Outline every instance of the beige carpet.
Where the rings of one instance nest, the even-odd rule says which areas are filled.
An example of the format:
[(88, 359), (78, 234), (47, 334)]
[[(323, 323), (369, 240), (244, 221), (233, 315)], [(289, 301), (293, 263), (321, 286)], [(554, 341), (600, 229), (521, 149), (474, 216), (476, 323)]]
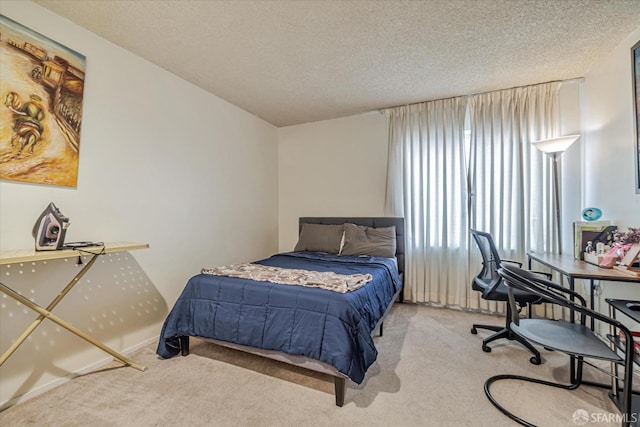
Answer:
[[(0, 413), (0, 426), (315, 426), (508, 426), (514, 424), (490, 404), (483, 392), (484, 379), (496, 374), (509, 373), (563, 381), (567, 379), (568, 363), (565, 355), (543, 351), (544, 365), (536, 366), (529, 364), (530, 353), (515, 342), (502, 341), (494, 344), (491, 354), (481, 351), (481, 338), (488, 335), (488, 331), (470, 334), (471, 323), (501, 324), (502, 318), (411, 304), (396, 304), (385, 323), (384, 336), (375, 338), (379, 353), (378, 360), (369, 370), (363, 384), (348, 383), (344, 408), (335, 407), (332, 381), (320, 374), (310, 375), (299, 369), (193, 339), (190, 356), (163, 360), (155, 356), (155, 346), (150, 346), (133, 354), (131, 358), (149, 367), (145, 373), (113, 364), (104, 369), (77, 378), (49, 392)], [(495, 397), (525, 419), (540, 426), (575, 426), (573, 415), (579, 408), (600, 419), (618, 414), (603, 390), (587, 387), (571, 392), (533, 384), (509, 381), (495, 384)], [(589, 425), (608, 426), (620, 423), (590, 423)], [(606, 380), (607, 376), (597, 373), (597, 379)]]

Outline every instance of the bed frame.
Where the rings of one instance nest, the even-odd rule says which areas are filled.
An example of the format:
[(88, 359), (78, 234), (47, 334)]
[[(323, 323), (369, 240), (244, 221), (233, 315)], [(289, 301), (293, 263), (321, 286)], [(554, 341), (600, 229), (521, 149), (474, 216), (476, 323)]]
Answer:
[[(404, 218), (392, 217), (300, 217), (299, 222), (299, 232), (305, 223), (332, 225), (350, 223), (372, 227), (383, 227), (396, 226), (396, 255), (400, 277), (402, 285), (387, 308), (384, 314), (376, 326), (380, 328), (380, 335), (383, 335), (383, 321), (396, 299), (403, 303), (405, 255), (404, 236)], [(334, 378), (335, 396), (336, 405), (341, 407), (344, 403), (347, 376), (339, 372), (332, 366), (312, 358), (294, 355), (276, 351), (259, 349), (223, 341), (199, 337), (202, 339), (215, 344), (253, 354), (329, 375)], [(189, 336), (180, 337), (181, 353), (183, 357), (189, 354)]]

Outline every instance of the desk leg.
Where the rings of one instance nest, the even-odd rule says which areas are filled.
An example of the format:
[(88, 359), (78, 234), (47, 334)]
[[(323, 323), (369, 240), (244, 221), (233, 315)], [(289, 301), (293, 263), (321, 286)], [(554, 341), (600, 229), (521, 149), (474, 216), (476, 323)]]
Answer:
[[(575, 292), (575, 281), (573, 277), (571, 276), (567, 276), (568, 284), (569, 282), (569, 287), (570, 291)], [(571, 323), (575, 323), (575, 313), (571, 310), (570, 317), (570, 321)], [(570, 297), (571, 301), (574, 301), (574, 297), (572, 296)]]
[[(570, 376), (572, 385), (576, 380), (576, 366), (577, 362), (575, 358), (571, 356), (570, 361)], [(569, 288), (572, 293), (575, 289), (575, 279), (571, 276), (566, 276), (569, 284)], [(570, 321), (572, 324), (575, 323), (575, 314), (572, 310), (570, 313)], [(569, 298), (574, 301), (573, 295)]]
[(101, 343), (90, 336), (51, 313), (10, 288), (1, 283), (0, 284), (0, 291), (1, 291), (28, 307), (37, 312), (44, 318), (45, 317), (83, 339), (106, 352), (112, 356), (125, 364), (133, 367), (141, 371), (145, 371), (146, 367), (138, 364), (120, 354)]
[[(594, 300), (595, 296), (594, 279), (590, 279), (590, 297), (589, 306), (591, 310), (594, 310)], [(595, 325), (595, 320), (592, 316), (591, 319), (591, 330), (594, 331)]]
[[(75, 285), (91, 267), (95, 262), (99, 254), (95, 254), (85, 265), (58, 295), (45, 309), (48, 312), (52, 311), (57, 305)], [(0, 366), (2, 366), (5, 362), (28, 337), (37, 327), (42, 322), (46, 316), (40, 315), (23, 333), (0, 358)]]
[[(618, 382), (619, 374), (618, 364), (610, 361), (611, 385), (611, 392), (613, 396), (617, 398), (619, 394), (619, 386)], [(613, 305), (609, 304), (609, 314), (612, 319), (616, 320), (616, 311)], [(609, 332), (612, 338), (616, 338), (616, 328), (611, 323)], [(617, 351), (615, 342), (612, 339), (610, 342), (610, 347), (613, 352)]]

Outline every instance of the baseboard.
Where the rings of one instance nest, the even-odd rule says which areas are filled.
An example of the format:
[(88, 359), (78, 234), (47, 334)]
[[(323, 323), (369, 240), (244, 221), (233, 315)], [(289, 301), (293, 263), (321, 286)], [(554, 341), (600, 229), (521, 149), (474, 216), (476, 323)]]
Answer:
[[(13, 397), (5, 402), (0, 402), (0, 412), (19, 403), (32, 399), (69, 381), (79, 376), (92, 372), (105, 366), (113, 361), (114, 357), (106, 357), (77, 371), (68, 374), (49, 383), (27, 392), (21, 395)], [(159, 336), (156, 336), (128, 348), (120, 352), (122, 355), (128, 355), (154, 342), (158, 342)]]

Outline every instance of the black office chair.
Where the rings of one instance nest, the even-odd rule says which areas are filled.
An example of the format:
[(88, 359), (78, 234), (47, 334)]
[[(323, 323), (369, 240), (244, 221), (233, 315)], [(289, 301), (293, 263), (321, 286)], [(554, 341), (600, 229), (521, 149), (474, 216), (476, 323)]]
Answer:
[[(481, 292), (483, 299), (508, 302), (508, 296), (507, 289), (502, 279), (497, 272), (501, 262), (508, 262), (523, 266), (519, 262), (507, 260), (501, 260), (492, 236), (488, 233), (471, 229), (470, 231), (480, 250), (483, 260), (482, 269), (472, 281), (472, 289)], [(477, 329), (484, 329), (496, 332), (483, 340), (482, 349), (486, 352), (492, 352), (488, 344), (493, 341), (504, 338), (518, 341), (535, 355), (529, 359), (531, 363), (537, 365), (541, 364), (541, 357), (539, 351), (523, 338), (513, 333), (510, 326), (513, 307), (507, 304), (507, 311), (504, 326), (473, 324), (471, 334), (477, 334)], [(541, 299), (537, 296), (516, 290), (514, 294), (520, 310), (528, 304), (528, 312), (531, 317), (531, 304), (540, 303)]]
[[(569, 390), (573, 390), (584, 384), (611, 389), (610, 395), (616, 404), (622, 415), (622, 426), (635, 425), (637, 414), (632, 413), (633, 345), (631, 331), (618, 321), (588, 308), (585, 299), (579, 294), (512, 265), (502, 264), (498, 272), (505, 281), (508, 291), (510, 305), (514, 307), (517, 303), (515, 296), (516, 291), (531, 293), (539, 297), (545, 302), (561, 306), (569, 310), (573, 318), (580, 318), (579, 324), (566, 321), (546, 319), (521, 319), (515, 311), (511, 328), (517, 335), (550, 349), (565, 353), (570, 357), (570, 378), (569, 385), (516, 375), (499, 375), (489, 378), (484, 384), (485, 393), (493, 405), (510, 418), (522, 425), (529, 426), (533, 425), (509, 412), (492, 397), (489, 387), (496, 381), (504, 379), (519, 380)], [(584, 381), (582, 377), (584, 364), (591, 364), (584, 359), (595, 359), (612, 362), (613, 366), (623, 366), (622, 387), (618, 385), (619, 379), (615, 378), (612, 384), (603, 384)], [(612, 330), (612, 336), (617, 338), (619, 330), (624, 334), (625, 343), (617, 346), (625, 352), (621, 356), (606, 343), (597, 337), (587, 325), (587, 318), (608, 324)], [(619, 371), (616, 367), (614, 374)]]

